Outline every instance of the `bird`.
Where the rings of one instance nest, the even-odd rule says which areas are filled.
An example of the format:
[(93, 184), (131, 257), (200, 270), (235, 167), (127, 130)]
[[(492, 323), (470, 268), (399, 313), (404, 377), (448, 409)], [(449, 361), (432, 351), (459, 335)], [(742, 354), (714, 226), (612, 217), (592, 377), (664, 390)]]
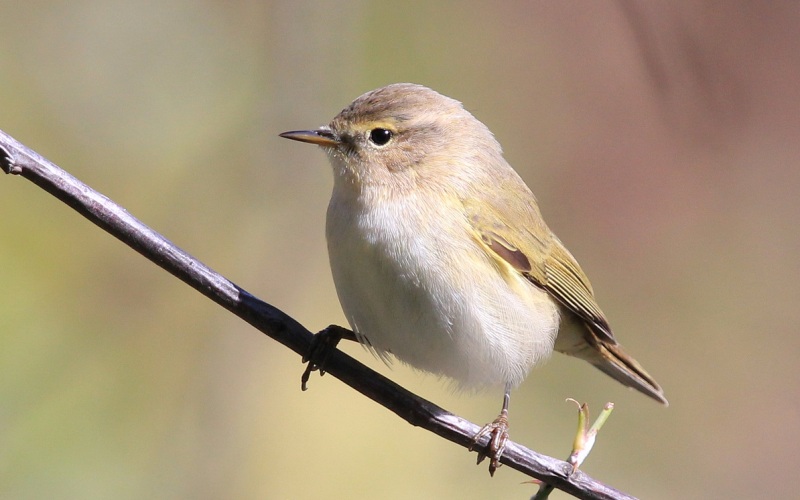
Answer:
[(474, 436), (474, 443), (489, 435), (489, 443), (477, 461), (490, 457), (489, 471), (493, 476), (508, 439), (510, 393), (520, 385), (533, 367), (545, 361), (554, 351), (585, 360), (617, 381), (667, 406), (663, 389), (639, 363), (621, 348), (598, 304), (591, 283), (571, 253), (545, 223), (534, 194), (503, 156), (502, 148), (489, 129), (456, 100), (419, 84), (397, 83), (366, 92), (341, 111), (326, 127), (285, 132), (280, 137), (317, 145), (326, 153), (333, 170), (333, 189), (327, 211), (326, 241), (333, 278), (342, 309), (358, 341), (384, 360), (397, 359), (417, 369), (450, 379), (458, 389), (503, 388), (501, 414)]

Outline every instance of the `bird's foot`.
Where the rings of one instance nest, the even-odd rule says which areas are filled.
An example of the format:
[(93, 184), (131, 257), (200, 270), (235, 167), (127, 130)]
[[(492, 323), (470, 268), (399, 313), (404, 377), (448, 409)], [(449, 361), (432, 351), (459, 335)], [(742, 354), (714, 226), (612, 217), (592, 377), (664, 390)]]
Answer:
[(489, 441), (485, 449), (478, 452), (477, 464), (479, 464), (488, 457), (490, 459), (489, 470), (490, 475), (493, 476), (498, 467), (501, 465), (499, 461), (505, 449), (509, 436), (509, 428), (508, 411), (504, 408), (499, 416), (491, 423), (485, 425), (473, 438), (473, 444), (469, 447), (470, 452), (484, 436), (489, 435)]
[(314, 335), (308, 351), (302, 358), (302, 362), (308, 364), (301, 377), (301, 388), (303, 391), (307, 390), (307, 384), (313, 371), (319, 371), (321, 377), (325, 372), (325, 364), (331, 352), (342, 339), (357, 341), (354, 333), (348, 329), (335, 325), (331, 325)]

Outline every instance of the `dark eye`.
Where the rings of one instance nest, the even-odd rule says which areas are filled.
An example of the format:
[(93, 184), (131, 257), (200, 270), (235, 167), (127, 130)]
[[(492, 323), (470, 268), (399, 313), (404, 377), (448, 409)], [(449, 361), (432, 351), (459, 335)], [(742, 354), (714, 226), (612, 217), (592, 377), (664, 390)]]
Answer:
[(371, 141), (378, 146), (382, 146), (388, 143), (391, 139), (393, 135), (392, 131), (382, 128), (375, 128), (370, 131), (369, 137)]

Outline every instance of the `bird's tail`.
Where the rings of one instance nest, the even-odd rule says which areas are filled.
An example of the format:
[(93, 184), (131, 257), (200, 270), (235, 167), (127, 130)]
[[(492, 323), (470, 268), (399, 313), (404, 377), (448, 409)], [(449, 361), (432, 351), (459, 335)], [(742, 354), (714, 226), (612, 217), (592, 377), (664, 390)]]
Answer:
[(610, 334), (596, 331), (590, 326), (585, 324), (569, 325), (560, 331), (556, 340), (555, 349), (560, 352), (587, 361), (608, 375), (624, 385), (633, 388), (663, 404), (668, 405), (663, 390), (650, 374), (634, 359), (626, 353)]
[[(593, 348), (583, 350), (578, 356), (584, 358), (596, 367), (622, 384), (635, 389), (650, 397), (666, 406), (668, 402), (661, 387), (647, 371), (633, 358), (626, 353), (619, 344), (611, 344), (600, 340)], [(591, 355), (584, 357), (588, 351), (593, 351)]]

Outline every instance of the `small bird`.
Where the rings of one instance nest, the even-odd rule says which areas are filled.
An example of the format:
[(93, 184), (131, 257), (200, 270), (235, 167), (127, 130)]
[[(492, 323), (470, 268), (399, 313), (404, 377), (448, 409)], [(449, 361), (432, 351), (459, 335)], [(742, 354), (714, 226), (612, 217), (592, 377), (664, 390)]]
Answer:
[(501, 147), (489, 129), (458, 102), (421, 85), (398, 82), (361, 95), (323, 128), (281, 133), (281, 137), (318, 145), (326, 152), (334, 171), (334, 186), (327, 212), (326, 237), (332, 274), (343, 311), (358, 340), (386, 361), (392, 356), (416, 368), (452, 379), (459, 388), (504, 387), (502, 413), (475, 436), (475, 442), (489, 434), (489, 446), (479, 459), (489, 456), (491, 474), (498, 466), (508, 435), (508, 408), (511, 390), (519, 385), (532, 368), (556, 351), (586, 360), (616, 380), (666, 405), (663, 390), (641, 365), (622, 350), (597, 303), (590, 282), (572, 255), (544, 222), (533, 193), (503, 157)]

